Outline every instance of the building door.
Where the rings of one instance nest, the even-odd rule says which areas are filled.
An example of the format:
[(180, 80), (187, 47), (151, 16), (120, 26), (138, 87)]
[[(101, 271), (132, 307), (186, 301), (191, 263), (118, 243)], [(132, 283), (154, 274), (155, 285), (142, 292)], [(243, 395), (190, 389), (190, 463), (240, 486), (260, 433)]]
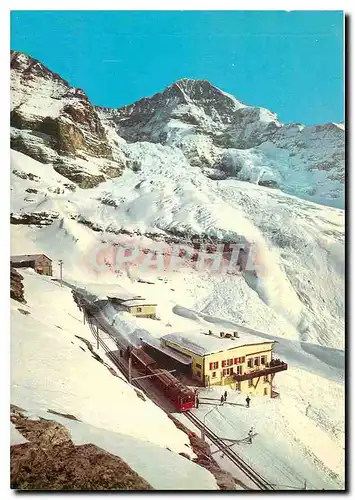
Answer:
[(238, 375), (242, 375), (242, 365), (238, 365), (234, 368), (236, 369), (236, 374)]

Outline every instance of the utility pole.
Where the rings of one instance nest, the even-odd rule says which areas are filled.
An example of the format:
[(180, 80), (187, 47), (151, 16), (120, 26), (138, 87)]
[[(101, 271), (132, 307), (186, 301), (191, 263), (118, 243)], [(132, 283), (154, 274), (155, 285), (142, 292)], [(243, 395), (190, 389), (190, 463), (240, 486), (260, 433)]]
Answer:
[(131, 365), (132, 363), (131, 358), (131, 354), (129, 351), (128, 366), (128, 380), (131, 385)]
[(59, 260), (60, 274), (60, 286), (62, 286), (62, 274), (63, 260)]

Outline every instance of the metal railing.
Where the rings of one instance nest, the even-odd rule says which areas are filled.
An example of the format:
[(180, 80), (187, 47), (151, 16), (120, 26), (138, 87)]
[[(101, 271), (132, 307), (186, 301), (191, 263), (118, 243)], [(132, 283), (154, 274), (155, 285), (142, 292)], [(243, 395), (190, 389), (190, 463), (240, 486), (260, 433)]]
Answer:
[(284, 362), (274, 363), (273, 365), (265, 366), (265, 368), (259, 369), (242, 374), (234, 374), (234, 379), (238, 382), (239, 382), (251, 379), (257, 377), (266, 376), (270, 374), (275, 373), (289, 369), (287, 363)]

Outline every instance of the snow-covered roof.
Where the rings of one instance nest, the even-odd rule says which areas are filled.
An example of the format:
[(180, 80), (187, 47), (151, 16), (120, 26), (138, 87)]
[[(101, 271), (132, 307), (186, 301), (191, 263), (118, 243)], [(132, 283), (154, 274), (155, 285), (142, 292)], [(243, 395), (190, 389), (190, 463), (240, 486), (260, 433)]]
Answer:
[(208, 335), (208, 334), (201, 332), (185, 332), (183, 333), (174, 333), (168, 334), (162, 337), (162, 341), (167, 340), (195, 354), (202, 356), (214, 353), (228, 350), (233, 348), (250, 345), (263, 344), (269, 343), (275, 341), (265, 339), (252, 335), (239, 333), (239, 337), (227, 338), (217, 337), (217, 334)]
[(10, 259), (11, 262), (16, 263), (29, 261), (33, 261), (42, 256), (45, 256), (47, 259), (52, 260), (44, 254), (25, 254), (23, 255), (19, 255), (11, 256)]
[(185, 365), (190, 365), (192, 362), (192, 357), (179, 353), (168, 347), (163, 345), (159, 340), (151, 336), (140, 339), (143, 343), (161, 352)]
[(136, 295), (130, 294), (132, 293), (127, 292), (122, 289), (122, 291), (117, 292), (116, 291), (114, 296), (110, 294), (111, 295), (107, 295), (108, 300), (119, 301), (124, 302), (134, 300), (145, 300), (142, 296)]
[(139, 306), (157, 306), (157, 304), (151, 303), (146, 302), (146, 299), (142, 298), (140, 299), (136, 299), (126, 300), (121, 303), (123, 304), (121, 305), (130, 307)]

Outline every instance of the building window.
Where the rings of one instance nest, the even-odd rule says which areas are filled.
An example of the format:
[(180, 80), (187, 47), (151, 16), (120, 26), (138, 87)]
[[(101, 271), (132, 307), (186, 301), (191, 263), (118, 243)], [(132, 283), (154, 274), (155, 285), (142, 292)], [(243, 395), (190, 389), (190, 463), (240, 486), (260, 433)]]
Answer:
[(216, 378), (216, 372), (214, 372), (216, 371), (212, 372), (212, 378)]
[(239, 364), (239, 358), (234, 358), (234, 364)]
[(267, 388), (264, 388), (264, 395), (267, 395)]
[(209, 369), (211, 370), (218, 369), (218, 362), (210, 362), (209, 365)]
[(222, 362), (222, 367), (225, 367), (226, 366), (226, 362), (224, 359)]
[(253, 367), (253, 362), (252, 358), (249, 358), (247, 364), (248, 367), (251, 368)]
[(226, 375), (226, 371), (228, 370), (224, 369), (223, 368), (222, 375), (224, 378)]
[(202, 368), (200, 364), (196, 363), (196, 368), (202, 369), (200, 368)]
[(265, 355), (263, 355), (262, 357), (261, 355), (260, 361), (262, 365), (265, 365), (266, 361)]
[(238, 365), (237, 367), (236, 365), (236, 371), (237, 375), (242, 375), (242, 365)]
[(232, 366), (233, 364), (233, 359), (228, 359), (226, 362), (226, 366)]
[(137, 312), (142, 312), (142, 308), (138, 307), (137, 308)]
[(240, 358), (240, 362), (243, 363), (245, 362), (245, 356), (244, 356)]
[(254, 360), (254, 366), (259, 366), (260, 362), (259, 357), (255, 357)]
[(253, 383), (252, 380), (254, 379), (248, 379), (248, 387), (252, 387)]
[(234, 374), (233, 373), (233, 368), (227, 368), (226, 371), (227, 376), (230, 375)]

